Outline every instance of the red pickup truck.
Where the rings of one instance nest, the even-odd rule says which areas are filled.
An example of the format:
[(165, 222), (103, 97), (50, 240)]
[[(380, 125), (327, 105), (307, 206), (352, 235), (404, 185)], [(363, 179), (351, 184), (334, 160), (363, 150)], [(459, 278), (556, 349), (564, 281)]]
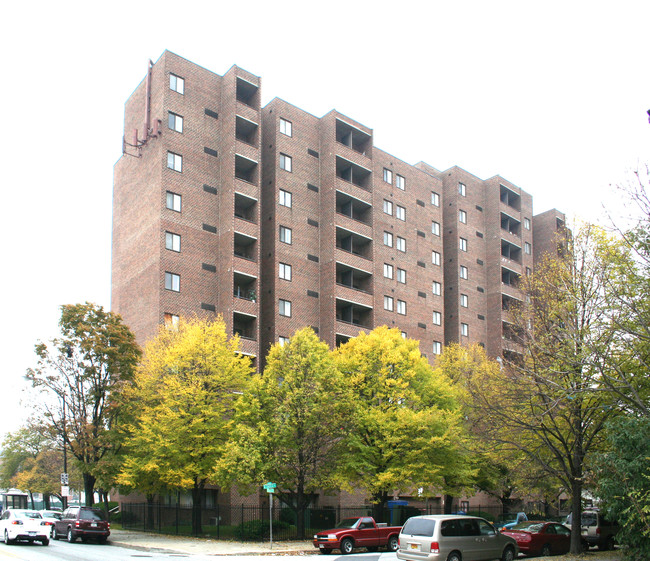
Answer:
[(342, 554), (348, 554), (358, 547), (365, 547), (370, 551), (374, 551), (383, 546), (389, 551), (396, 551), (398, 547), (398, 537), (402, 526), (388, 526), (384, 524), (377, 524), (372, 517), (344, 518), (335, 528), (317, 533), (314, 537), (313, 542), (314, 546), (319, 549), (322, 554), (330, 554), (333, 549), (340, 549)]

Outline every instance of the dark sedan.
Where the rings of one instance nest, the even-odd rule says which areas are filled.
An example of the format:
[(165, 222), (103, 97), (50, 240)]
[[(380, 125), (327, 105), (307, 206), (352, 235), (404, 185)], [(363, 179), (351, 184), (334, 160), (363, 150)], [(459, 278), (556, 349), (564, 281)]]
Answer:
[(554, 522), (536, 521), (529, 521), (520, 523), (509, 529), (502, 530), (502, 533), (515, 539), (522, 554), (532, 556), (539, 555), (543, 556), (558, 555), (569, 552), (570, 546), (570, 531), (563, 525)]

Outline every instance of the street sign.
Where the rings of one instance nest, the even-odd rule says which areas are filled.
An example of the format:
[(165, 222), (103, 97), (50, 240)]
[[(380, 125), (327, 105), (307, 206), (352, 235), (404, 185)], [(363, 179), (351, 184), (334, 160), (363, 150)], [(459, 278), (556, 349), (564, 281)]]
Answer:
[(69, 497), (70, 495), (68, 486), (63, 486), (62, 484), (61, 489), (61, 493), (62, 497)]
[(69, 483), (68, 473), (61, 473), (60, 478), (61, 485), (68, 485)]
[(274, 493), (275, 488), (276, 490), (277, 484), (275, 483), (269, 482), (265, 484), (264, 483), (263, 488), (269, 493)]

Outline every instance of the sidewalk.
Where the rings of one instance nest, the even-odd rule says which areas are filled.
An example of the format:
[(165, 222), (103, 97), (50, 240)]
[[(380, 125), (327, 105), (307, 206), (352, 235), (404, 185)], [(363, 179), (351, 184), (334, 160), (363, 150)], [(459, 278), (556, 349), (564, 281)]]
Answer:
[(109, 543), (136, 550), (173, 553), (212, 555), (273, 555), (309, 553), (314, 554), (319, 552), (309, 541), (273, 542), (272, 548), (270, 542), (239, 542), (209, 539), (204, 539), (181, 536), (173, 536), (125, 530), (111, 530)]

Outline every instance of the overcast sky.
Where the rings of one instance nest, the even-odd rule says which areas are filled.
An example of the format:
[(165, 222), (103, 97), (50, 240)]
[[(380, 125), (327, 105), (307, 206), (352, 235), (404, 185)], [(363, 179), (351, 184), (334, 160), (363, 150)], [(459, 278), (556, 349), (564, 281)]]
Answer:
[(108, 2), (13, 2), (3, 8), (0, 46), (3, 58), (0, 98), (5, 128), (1, 137), (5, 245), (0, 290), (3, 317), (1, 383), (0, 435), (19, 427), (37, 396), (23, 387), (24, 370), (35, 364), (33, 345), (55, 335), (60, 304), (90, 301), (110, 308), (111, 213), (113, 164), (121, 157), (124, 102), (146, 74), (147, 63), (167, 49), (221, 75), (234, 64), (262, 77), (262, 104), (277, 96), (319, 117), (333, 108), (374, 130), (375, 145), (412, 165), (422, 160), (441, 170), (457, 165), (484, 179), (499, 174), (533, 195), (535, 214), (556, 207), (571, 216), (600, 221), (603, 204), (613, 204), (617, 197), (610, 185), (622, 182), (631, 169), (650, 160), (650, 125), (645, 111), (650, 108), (650, 1), (554, 1), (358, 1), (296, 2), (244, 0), (233, 2), (112, 1)]

